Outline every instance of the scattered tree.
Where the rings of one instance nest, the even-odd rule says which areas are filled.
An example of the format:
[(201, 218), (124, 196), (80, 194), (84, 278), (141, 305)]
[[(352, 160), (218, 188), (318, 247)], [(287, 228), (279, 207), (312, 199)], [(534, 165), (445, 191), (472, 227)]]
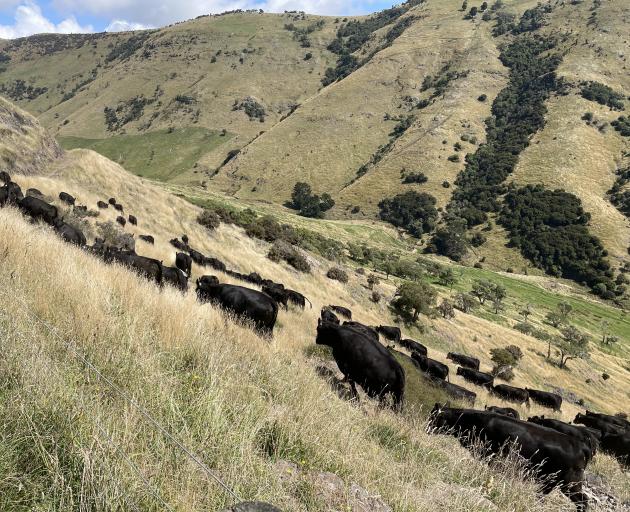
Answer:
[(450, 319), (454, 317), (455, 313), (453, 304), (447, 299), (443, 299), (441, 303), (438, 305), (437, 309), (441, 316), (446, 319)]
[(561, 336), (555, 342), (559, 357), (559, 364), (560, 368), (565, 368), (569, 360), (579, 358), (585, 358), (588, 354), (588, 345), (589, 341), (587, 335), (581, 332), (573, 326), (567, 326), (561, 330)]
[(293, 209), (299, 210), (299, 214), (305, 217), (316, 218), (321, 218), (325, 212), (333, 207), (335, 202), (329, 194), (325, 193), (320, 196), (313, 194), (309, 184), (302, 182), (297, 182), (294, 187), (291, 198), (292, 198), (290, 205)]
[(528, 321), (528, 317), (532, 314), (533, 310), (533, 306), (531, 303), (527, 303), (519, 313), (523, 317), (525, 322), (527, 323)]
[(367, 279), (368, 288), (371, 290), (373, 290), (374, 286), (378, 284), (379, 283), (379, 279), (376, 275), (372, 274), (370, 274)]
[(426, 283), (420, 282), (408, 282), (401, 285), (397, 290), (396, 297), (392, 302), (394, 309), (404, 318), (416, 322), (420, 314), (430, 315), (435, 305), (437, 294), (435, 289)]
[(461, 311), (467, 313), (473, 310), (476, 306), (477, 302), (473, 296), (467, 293), (458, 293), (455, 298), (455, 307)]
[(446, 267), (439, 273), (438, 280), (441, 285), (450, 287), (448, 289), (452, 289), (453, 285), (457, 283), (457, 278), (452, 268)]

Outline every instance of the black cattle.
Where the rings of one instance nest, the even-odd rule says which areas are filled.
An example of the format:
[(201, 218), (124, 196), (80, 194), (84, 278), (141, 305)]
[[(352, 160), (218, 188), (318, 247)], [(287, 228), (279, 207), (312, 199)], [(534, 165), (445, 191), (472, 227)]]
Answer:
[(174, 238), (169, 241), (170, 244), (181, 251), (189, 251), (189, 248), (187, 244), (185, 244), (178, 239)]
[(411, 356), (414, 361), (416, 361), (417, 365), (422, 371), (435, 378), (443, 380), (447, 379), (449, 372), (448, 366), (440, 362), (422, 355), (416, 352), (412, 352)]
[(578, 438), (590, 448), (590, 454), (589, 461), (596, 454), (600, 439), (585, 427), (580, 427), (566, 423), (560, 420), (550, 418), (546, 418), (543, 416), (534, 416), (527, 419), (528, 422), (537, 424), (549, 428), (553, 429), (564, 434)]
[(405, 374), (403, 368), (387, 349), (357, 329), (350, 326), (341, 326), (331, 323), (318, 321), (316, 343), (326, 345), (332, 348), (333, 356), (340, 370), (350, 383), (353, 394), (357, 394), (355, 384), (359, 384), (369, 396), (383, 401), (387, 395), (391, 395), (396, 408), (400, 409), (402, 405), (405, 385)]
[(458, 367), (456, 373), (456, 374), (461, 376), (467, 381), (480, 386), (492, 386), (494, 381), (494, 377), (490, 374), (482, 372), (468, 368)]
[(12, 182), (7, 182), (4, 186), (0, 188), (0, 208), (6, 204), (18, 205), (24, 197), (21, 188), (16, 183)]
[(128, 215), (128, 219), (129, 223), (133, 225), (137, 225), (137, 218), (133, 215)]
[(456, 353), (449, 352), (446, 358), (461, 366), (475, 370), (479, 370), (480, 364), (480, 360), (474, 357)]
[(22, 212), (34, 220), (40, 220), (52, 226), (58, 219), (58, 208), (34, 196), (27, 196), (19, 203), (19, 207)]
[(374, 341), (378, 343), (379, 341), (379, 336), (377, 332), (371, 327), (355, 321), (344, 321), (343, 326), (354, 329), (364, 334), (369, 337)]
[(312, 304), (309, 299), (302, 294), (294, 290), (286, 289), (287, 297), (289, 302), (303, 309), (304, 309), (307, 301), (312, 309)]
[(527, 388), (525, 388), (528, 393), (532, 401), (538, 404), (552, 409), (555, 411), (560, 411), (562, 403), (562, 397), (557, 394), (549, 392)]
[(202, 266), (205, 266), (206, 257), (201, 253), (191, 248), (186, 247), (190, 256), (195, 264)]
[(453, 409), (436, 404), (432, 412), (430, 423), (431, 433), (446, 433), (457, 436), (463, 447), (474, 447), (478, 439), (483, 442), (485, 450), (493, 454), (506, 455), (513, 446), (519, 455), (528, 461), (541, 479), (542, 491), (547, 494), (557, 487), (573, 501), (580, 512), (585, 511), (588, 504), (588, 497), (581, 491), (588, 454), (588, 447), (578, 439), (572, 437), (542, 426), (486, 411), (480, 411), (469, 409)]
[(5, 171), (0, 171), (0, 182), (1, 180), (4, 184), (8, 184), (10, 181), (11, 183), (11, 176)]
[(180, 252), (176, 253), (175, 263), (177, 268), (184, 272), (187, 276), (191, 276), (192, 258), (188, 254)]
[(613, 416), (599, 413), (595, 413), (587, 410), (586, 413), (587, 416), (592, 416), (603, 420), (613, 425), (625, 430), (630, 430), (630, 422), (623, 418), (618, 416)]
[(123, 207), (121, 204), (117, 203), (113, 205), (114, 209), (120, 212), (122, 212), (124, 208)]
[(453, 398), (463, 400), (468, 402), (472, 405), (474, 405), (477, 395), (473, 392), (461, 386), (439, 379), (434, 379), (432, 382), (436, 385), (444, 390), (447, 394)]
[(227, 268), (225, 264), (223, 262), (216, 258), (212, 257), (204, 257), (203, 264), (204, 266), (208, 266), (214, 269), (222, 272), (226, 272)]
[(352, 320), (352, 314), (351, 310), (345, 307), (340, 306), (336, 305), (329, 305), (328, 307), (333, 311), (339, 315), (350, 320)]
[(63, 202), (69, 205), (74, 205), (76, 200), (73, 196), (67, 193), (62, 191), (59, 195), (59, 199)]
[(162, 284), (162, 263), (156, 259), (140, 256), (131, 251), (120, 251), (109, 249), (104, 256), (106, 260), (114, 261), (126, 266), (135, 271), (142, 276), (153, 281), (157, 284)]
[(286, 309), (288, 308), (288, 297), (283, 285), (275, 283), (270, 284), (265, 284), (261, 287), (262, 292), (266, 294), (272, 298)]
[(518, 403), (527, 403), (529, 399), (529, 393), (524, 389), (504, 384), (500, 384), (489, 388), (490, 392), (498, 396), (507, 401)]
[(188, 288), (188, 278), (181, 269), (172, 267), (162, 266), (162, 280), (163, 284), (168, 284), (184, 292), (186, 292)]
[(423, 345), (411, 339), (401, 339), (398, 343), (402, 346), (406, 348), (411, 352), (417, 352), (422, 355), (427, 356), (428, 354), (427, 348)]
[(33, 196), (41, 198), (43, 195), (41, 191), (35, 188), (28, 188), (26, 192), (26, 196)]
[(607, 421), (594, 415), (591, 415), (578, 413), (572, 423), (578, 424), (582, 424), (588, 427), (598, 430), (602, 433), (602, 436), (608, 434), (624, 434), (624, 429)]
[(278, 306), (274, 300), (265, 294), (259, 291), (231, 284), (220, 284), (216, 276), (203, 276), (197, 280), (197, 296), (201, 302), (216, 302), (224, 309), (252, 321), (259, 332), (271, 335), (277, 318)]
[(108, 203), (113, 206), (113, 205), (117, 204), (117, 202), (115, 198), (109, 198)]
[(143, 241), (152, 245), (155, 243), (154, 237), (150, 235), (139, 235), (139, 239), (143, 240)]
[(630, 466), (630, 431), (618, 434), (603, 434), (601, 442), (601, 447), (603, 451), (613, 456), (622, 464), (626, 466)]
[(401, 331), (398, 327), (392, 326), (387, 326), (379, 325), (376, 329), (376, 331), (383, 335), (387, 339), (397, 342), (401, 339)]
[(104, 202), (99, 200), (97, 203), (97, 207), (100, 209), (106, 209), (109, 207), (108, 203)]
[(259, 285), (259, 286), (263, 284), (263, 280), (261, 276), (257, 273), (253, 272), (243, 277), (244, 280), (253, 284)]
[(82, 231), (75, 227), (62, 221), (57, 220), (54, 225), (55, 229), (61, 238), (65, 241), (82, 247), (86, 245), (86, 238), (82, 232)]
[(325, 307), (321, 309), (320, 316), (320, 317), (322, 321), (339, 325), (340, 321), (338, 317), (329, 309)]
[(485, 406), (485, 410), (498, 414), (511, 417), (518, 420), (520, 419), (519, 413), (515, 409), (508, 407), (489, 406)]
[(116, 219), (116, 222), (120, 224), (120, 225), (124, 227), (126, 224), (126, 219), (124, 217), (120, 216), (119, 215)]

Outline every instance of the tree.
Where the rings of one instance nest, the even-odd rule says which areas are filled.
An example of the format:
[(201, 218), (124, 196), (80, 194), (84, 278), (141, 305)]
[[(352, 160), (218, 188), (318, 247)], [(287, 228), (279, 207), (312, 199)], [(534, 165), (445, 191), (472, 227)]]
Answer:
[(602, 344), (606, 344), (607, 343), (607, 339), (610, 333), (610, 323), (607, 319), (603, 319), (600, 324), (602, 331)]
[(513, 370), (518, 364), (523, 355), (521, 349), (514, 345), (510, 345), (503, 348), (494, 348), (490, 350), (491, 360), (495, 363), (491, 372), (494, 376), (498, 376), (509, 382), (514, 377)]
[(482, 12), (486, 10), (488, 6), (487, 2), (485, 1), (481, 4), (480, 8), (480, 12), (481, 10)]
[(612, 345), (618, 342), (619, 341), (619, 337), (618, 336), (614, 336), (608, 335), (605, 342), (608, 345)]
[(567, 326), (561, 330), (561, 337), (554, 342), (558, 351), (560, 368), (565, 368), (569, 360), (579, 358), (585, 358), (588, 354), (588, 346), (589, 340), (587, 335), (581, 332), (573, 326)]
[(467, 5), (467, 0), (464, 0), (462, 4), (461, 11), (466, 11), (467, 7), (468, 3)]
[(446, 319), (450, 319), (454, 317), (455, 313), (453, 305), (449, 300), (443, 299), (441, 303), (437, 307), (438, 312), (442, 315), (442, 317)]
[(469, 19), (470, 18), (474, 18), (477, 14), (478, 12), (478, 8), (476, 6), (472, 6), (468, 14)]
[(573, 308), (572, 307), (568, 302), (563, 301), (558, 304), (556, 308), (557, 310), (561, 315), (563, 319), (563, 323), (567, 321), (570, 313), (571, 313)]
[(372, 274), (370, 274), (367, 279), (368, 288), (371, 290), (373, 290), (374, 286), (379, 283), (379, 279), (376, 275)]
[(420, 282), (408, 282), (401, 285), (397, 290), (396, 297), (392, 302), (394, 309), (402, 316), (415, 322), (417, 321), (420, 314), (427, 315), (431, 313), (436, 301), (437, 293), (435, 289), (426, 283)]
[(553, 310), (555, 311), (549, 311), (546, 315), (545, 317), (548, 323), (552, 325), (553, 327), (557, 328), (563, 323), (563, 319), (561, 314), (557, 311)]
[(454, 272), (452, 268), (448, 267), (440, 271), (438, 278), (439, 283), (444, 286), (448, 286), (451, 290), (453, 285), (457, 282), (457, 279)]
[(419, 238), (424, 234), (433, 230), (438, 216), (436, 206), (436, 198), (429, 194), (412, 191), (408, 191), (397, 195), (392, 198), (384, 199), (379, 202), (380, 214), (381, 219), (394, 225), (403, 228), (413, 236)]
[(528, 321), (528, 317), (532, 314), (533, 306), (531, 303), (527, 303), (519, 313), (524, 319), (525, 323), (529, 322)]
[(312, 218), (318, 218), (322, 217), (323, 213), (333, 207), (335, 202), (329, 194), (325, 193), (320, 196), (313, 194), (309, 184), (302, 182), (296, 182), (292, 193), (290, 206), (299, 211), (300, 215)]
[(556, 305), (556, 309), (547, 313), (546, 318), (547, 322), (557, 328), (561, 325), (567, 323), (570, 314), (573, 308), (568, 302), (562, 301)]
[(491, 291), (493, 284), (492, 282), (485, 280), (476, 280), (473, 284), (470, 294), (478, 299), (480, 304), (483, 305), (487, 299), (491, 298)]
[(446, 256), (455, 261), (460, 261), (467, 252), (469, 242), (465, 235), (467, 223), (466, 220), (459, 218), (451, 218), (444, 227), (438, 229), (433, 236), (429, 249), (441, 255)]
[(473, 296), (469, 294), (465, 293), (459, 293), (455, 298), (455, 307), (464, 313), (468, 313), (476, 307), (477, 302)]

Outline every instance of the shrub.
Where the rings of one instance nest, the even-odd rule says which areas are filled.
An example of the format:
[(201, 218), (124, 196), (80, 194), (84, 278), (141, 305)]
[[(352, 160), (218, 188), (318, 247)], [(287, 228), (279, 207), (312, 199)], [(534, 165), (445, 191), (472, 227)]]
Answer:
[(264, 122), (266, 114), (264, 106), (260, 103), (253, 97), (249, 96), (240, 100), (235, 100), (233, 105), (232, 110), (243, 110), (249, 118), (251, 120), (257, 119), (261, 122)]
[(294, 247), (290, 244), (282, 240), (276, 240), (273, 244), (267, 256), (269, 259), (275, 262), (285, 261), (286, 262), (300, 272), (310, 273), (310, 265), (304, 256)]
[(470, 244), (474, 247), (478, 247), (482, 245), (487, 241), (487, 237), (481, 233), (479, 232), (475, 232), (477, 233), (474, 233), (470, 240)]
[(436, 202), (436, 198), (426, 193), (419, 193), (415, 191), (410, 191), (397, 195), (390, 199), (383, 199), (379, 204), (381, 219), (406, 230), (412, 235), (419, 238), (422, 234), (430, 231), (434, 228), (438, 213), (435, 207)]
[(442, 182), (442, 187), (445, 188), (450, 188), (450, 184), (448, 180), (447, 182), (446, 180)]
[(453, 154), (448, 157), (448, 161), (453, 162), (459, 162), (460, 160), (460, 159), (459, 155), (455, 154)]
[(329, 279), (336, 280), (344, 284), (348, 282), (348, 274), (342, 269), (338, 267), (333, 267), (328, 270), (326, 275)]
[(455, 316), (455, 312), (453, 304), (447, 299), (443, 299), (441, 303), (436, 307), (441, 316), (446, 319), (451, 319)]
[(370, 300), (375, 303), (379, 303), (382, 297), (381, 296), (381, 295), (378, 291), (374, 290), (373, 290), (370, 297)]
[(219, 227), (221, 220), (216, 212), (209, 210), (205, 209), (197, 216), (197, 222), (204, 227), (210, 231), (212, 231)]
[(299, 211), (301, 216), (313, 218), (321, 218), (325, 212), (333, 207), (335, 203), (329, 194), (325, 193), (320, 196), (313, 194), (309, 184), (302, 182), (297, 182), (294, 187), (291, 198), (292, 200), (288, 206)]
[(411, 173), (404, 175), (403, 180), (403, 184), (409, 184), (413, 183), (420, 184), (427, 182), (428, 180), (427, 176), (423, 173), (422, 172), (418, 172), (416, 173)]
[(602, 378), (603, 380), (607, 380), (610, 379), (610, 375), (604, 372), (603, 374), (602, 372)]
[(485, 102), (487, 98), (487, 96), (486, 94), (482, 94), (476, 99), (481, 102)]
[(110, 221), (101, 223), (97, 222), (96, 224), (99, 237), (103, 239), (105, 244), (114, 247), (124, 250), (135, 250), (135, 240), (132, 234), (124, 231), (120, 230), (116, 224)]
[(593, 117), (594, 117), (592, 112), (587, 112), (582, 115), (581, 119), (586, 121), (589, 123), (593, 121)]
[(581, 93), (582, 97), (588, 100), (593, 101), (606, 106), (614, 110), (624, 110), (623, 95), (615, 91), (602, 83), (591, 81), (581, 83)]

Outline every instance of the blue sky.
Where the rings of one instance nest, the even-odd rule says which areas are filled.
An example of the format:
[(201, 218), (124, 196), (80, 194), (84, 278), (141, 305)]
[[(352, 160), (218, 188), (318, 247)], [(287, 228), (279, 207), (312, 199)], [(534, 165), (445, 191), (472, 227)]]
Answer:
[(0, 0), (0, 38), (7, 39), (45, 32), (67, 33), (139, 29), (164, 26), (173, 22), (192, 18), (202, 14), (215, 13), (235, 9), (261, 8), (269, 12), (281, 12), (285, 10), (302, 10), (314, 14), (338, 15), (365, 14), (392, 6), (393, 0)]

